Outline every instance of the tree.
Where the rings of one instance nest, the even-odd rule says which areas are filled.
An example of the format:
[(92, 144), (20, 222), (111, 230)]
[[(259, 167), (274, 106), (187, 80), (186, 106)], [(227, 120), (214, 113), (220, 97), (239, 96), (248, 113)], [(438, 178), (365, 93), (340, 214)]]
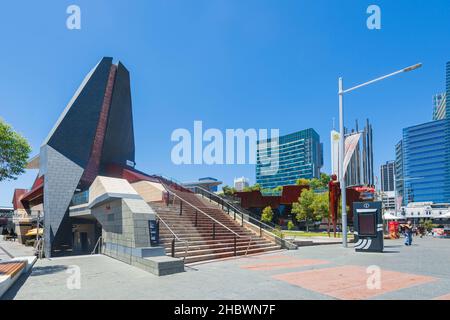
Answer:
[(293, 230), (295, 227), (294, 223), (292, 221), (288, 221), (287, 226), (288, 230)]
[(320, 175), (320, 179), (322, 183), (323, 187), (324, 188), (328, 188), (328, 183), (331, 181), (331, 177), (325, 173), (321, 173)]
[(235, 195), (233, 194), (236, 193), (236, 189), (227, 185), (226, 185), (222, 187), (223, 194), (229, 196)]
[(314, 190), (319, 189), (323, 188), (322, 187), (322, 181), (316, 178), (314, 178), (310, 180), (309, 183), (310, 188)]
[(324, 217), (328, 217), (329, 213), (329, 203), (328, 192), (324, 192), (326, 193), (315, 194), (314, 200), (312, 204), (312, 207), (314, 211), (314, 220), (317, 221), (321, 221)]
[(283, 186), (278, 186), (274, 188), (273, 191), (275, 192), (279, 192), (283, 191)]
[(301, 178), (299, 179), (297, 179), (296, 184), (302, 186), (307, 185), (309, 186), (310, 181), (309, 179)]
[(14, 180), (25, 171), (31, 149), (27, 141), (24, 137), (17, 133), (7, 124), (0, 118), (0, 181), (7, 180)]
[(435, 226), (432, 221), (427, 219), (428, 220), (425, 220), (421, 222), (421, 226), (428, 232), (430, 232), (434, 227)]
[(297, 203), (295, 201), (292, 206), (292, 213), (296, 214), (296, 219), (299, 221), (306, 221), (306, 227), (309, 232), (309, 222), (314, 220), (314, 210), (313, 205), (315, 194), (313, 190), (303, 189)]
[(273, 217), (273, 212), (270, 206), (267, 206), (263, 211), (261, 217), (261, 221), (266, 223), (270, 223), (272, 221)]
[(261, 187), (260, 184), (256, 183), (256, 184), (252, 186), (246, 187), (242, 190), (245, 192), (258, 191), (261, 191)]

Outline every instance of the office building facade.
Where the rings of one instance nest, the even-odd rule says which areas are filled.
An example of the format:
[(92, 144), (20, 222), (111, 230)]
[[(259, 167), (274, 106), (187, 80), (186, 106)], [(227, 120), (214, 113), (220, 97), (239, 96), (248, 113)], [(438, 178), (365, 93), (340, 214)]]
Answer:
[(395, 161), (389, 161), (382, 165), (381, 166), (380, 174), (381, 180), (381, 191), (394, 191), (395, 189)]
[(242, 191), (245, 189), (243, 188), (249, 187), (249, 179), (244, 177), (239, 177), (241, 178), (235, 178), (234, 181), (234, 189), (237, 191)]
[[(276, 149), (272, 148), (273, 138), (266, 140), (258, 141), (256, 173), (256, 182), (260, 185), (262, 189), (272, 189), (280, 186), (295, 185), (298, 178), (304, 178), (308, 179), (320, 177), (320, 170), (323, 165), (323, 145), (320, 141), (320, 137), (315, 130), (310, 128), (287, 135), (279, 137)], [(264, 158), (267, 153), (270, 153), (272, 159), (276, 157), (277, 161), (277, 165), (276, 170), (269, 171), (269, 175), (265, 168), (270, 165), (264, 162)]]
[(428, 122), (413, 126), (403, 129), (403, 139), (396, 147), (396, 170), (395, 174), (396, 178), (397, 196), (402, 198), (402, 204), (405, 206), (410, 203), (419, 202), (450, 203), (450, 98), (450, 61), (446, 65), (446, 92), (433, 96), (433, 121)]
[(450, 60), (446, 65), (446, 118), (449, 119), (450, 119)]
[(395, 153), (396, 157), (395, 164), (395, 184), (396, 198), (400, 200), (399, 201), (402, 205), (404, 202), (403, 203), (404, 193), (404, 178), (403, 171), (404, 173), (403, 166), (403, 140), (401, 140), (396, 144), (395, 149)]
[(404, 204), (415, 202), (428, 202), (441, 203), (450, 202), (450, 120), (444, 119), (421, 124), (403, 129), (403, 154)]
[(447, 115), (446, 114), (447, 107), (446, 106), (446, 93), (441, 93), (433, 96), (433, 120), (440, 120), (445, 119)]

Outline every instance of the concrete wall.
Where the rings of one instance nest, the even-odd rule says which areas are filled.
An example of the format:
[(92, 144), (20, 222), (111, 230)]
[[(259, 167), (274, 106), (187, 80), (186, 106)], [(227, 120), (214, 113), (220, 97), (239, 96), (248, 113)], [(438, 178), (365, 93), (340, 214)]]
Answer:
[(148, 181), (138, 181), (140, 182), (133, 183), (132, 186), (136, 191), (144, 200), (146, 202), (162, 202), (163, 200), (163, 195), (165, 191), (164, 187), (159, 183), (152, 182)]

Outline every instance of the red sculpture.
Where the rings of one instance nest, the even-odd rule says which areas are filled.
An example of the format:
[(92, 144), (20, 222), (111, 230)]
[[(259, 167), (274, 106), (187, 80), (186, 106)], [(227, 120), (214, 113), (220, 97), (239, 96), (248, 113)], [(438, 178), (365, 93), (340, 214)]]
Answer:
[(337, 180), (337, 178), (336, 174), (332, 174), (334, 175), (331, 175), (331, 180), (328, 185), (329, 191), (329, 211), (328, 228), (328, 232), (329, 234), (330, 226), (330, 217), (333, 223), (334, 237), (336, 237), (336, 229), (337, 219), (338, 215), (339, 201), (341, 194), (340, 184)]

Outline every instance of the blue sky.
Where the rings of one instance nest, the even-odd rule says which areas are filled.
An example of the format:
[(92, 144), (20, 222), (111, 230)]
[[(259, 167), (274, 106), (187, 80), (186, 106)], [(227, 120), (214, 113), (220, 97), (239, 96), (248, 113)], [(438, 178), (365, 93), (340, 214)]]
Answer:
[[(394, 158), (394, 145), (401, 137), (401, 128), (430, 120), (432, 111), (431, 96), (444, 90), (445, 62), (450, 60), (450, 3), (446, 0), (424, 1), (420, 0), (219, 0), (45, 1), (36, 2), (16, 0), (1, 4), (0, 27), (2, 49), (0, 53), (0, 116), (29, 140), (35, 153), (86, 74), (102, 56), (111, 56), (122, 61), (131, 72), (136, 144), (136, 167), (148, 173), (161, 173), (183, 180), (193, 180), (203, 176), (213, 176), (231, 184), (234, 177), (247, 176), (254, 182), (255, 170), (253, 165), (202, 165), (176, 166), (171, 163), (170, 153), (174, 143), (170, 141), (171, 132), (179, 127), (192, 130), (194, 120), (202, 120), (205, 128), (231, 129), (236, 128), (278, 128), (283, 135), (312, 126), (320, 135), (325, 149), (325, 173), (330, 169), (329, 132), (332, 127), (332, 118), (338, 118), (337, 79), (342, 76), (347, 87), (419, 62), (425, 63), (421, 70), (399, 76), (357, 91), (346, 97), (346, 124), (352, 127), (356, 118), (361, 122), (368, 118), (373, 123), (376, 176), (380, 163)], [(0, 182), (0, 205), (10, 205), (14, 187), (29, 187), (37, 174), (31, 171), (12, 182)], [(369, 30), (366, 26), (366, 9), (371, 4), (378, 4), (382, 11), (382, 30)], [(82, 30), (66, 29), (66, 9), (71, 3), (80, 6), (82, 13)]]

